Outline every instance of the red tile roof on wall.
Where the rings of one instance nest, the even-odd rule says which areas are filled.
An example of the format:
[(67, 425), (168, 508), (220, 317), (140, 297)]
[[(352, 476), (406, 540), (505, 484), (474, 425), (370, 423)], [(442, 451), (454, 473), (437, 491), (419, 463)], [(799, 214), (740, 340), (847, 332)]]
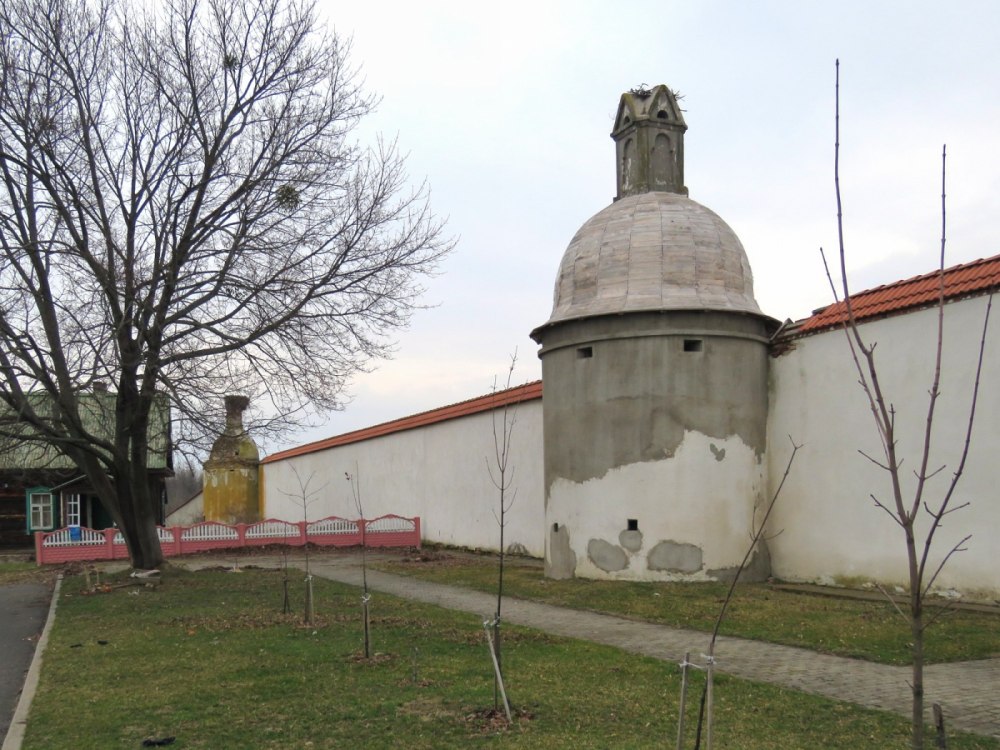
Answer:
[[(923, 275), (881, 286), (851, 295), (851, 304), (855, 319), (859, 321), (876, 317), (881, 317), (906, 310), (935, 304), (939, 298), (939, 271), (934, 271)], [(944, 270), (945, 299), (949, 300), (994, 291), (1000, 288), (1000, 255), (954, 266)], [(825, 308), (800, 322), (793, 332), (797, 335), (810, 333), (840, 325), (847, 321), (847, 305), (842, 301)]]
[(276, 453), (264, 459), (261, 463), (268, 463), (387, 435), (429, 425), (541, 398), (542, 394), (542, 383), (539, 379), (516, 387), (488, 394), (471, 399), (329, 438), (302, 445)]

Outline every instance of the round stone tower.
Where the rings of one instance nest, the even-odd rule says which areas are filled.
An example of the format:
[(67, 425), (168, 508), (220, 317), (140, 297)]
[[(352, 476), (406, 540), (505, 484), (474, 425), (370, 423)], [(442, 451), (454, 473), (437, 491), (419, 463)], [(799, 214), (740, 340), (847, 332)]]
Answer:
[[(776, 322), (762, 314), (753, 296), (751, 271), (744, 249), (732, 229), (715, 213), (687, 197), (683, 174), (683, 138), (687, 127), (671, 89), (663, 85), (622, 94), (613, 130), (617, 159), (617, 199), (581, 226), (564, 253), (557, 276), (551, 318), (530, 335), (541, 345), (545, 468), (546, 572), (549, 576), (661, 580), (727, 578), (745, 554), (755, 509), (765, 489), (764, 460), (767, 407), (768, 336)], [(767, 574), (766, 550), (759, 550), (751, 576)]]
[(243, 426), (243, 414), (249, 404), (247, 396), (231, 395), (225, 397), (226, 417), (226, 428), (213, 445), (210, 455), (203, 468), (203, 494), (205, 519), (230, 524), (255, 522), (260, 520), (259, 476), (259, 450)]

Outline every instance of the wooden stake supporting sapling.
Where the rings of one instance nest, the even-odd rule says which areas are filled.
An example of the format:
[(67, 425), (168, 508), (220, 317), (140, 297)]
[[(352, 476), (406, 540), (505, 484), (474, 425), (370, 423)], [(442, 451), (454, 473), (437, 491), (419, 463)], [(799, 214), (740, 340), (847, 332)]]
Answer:
[(283, 596), (282, 614), (289, 614), (291, 610), (289, 596), (288, 556), (287, 547), (283, 547), (282, 550)]
[(349, 481), (355, 506), (359, 517), (358, 523), (361, 531), (362, 573), (363, 591), (361, 601), (362, 607), (364, 655), (366, 659), (371, 659), (370, 618), (369, 606), (371, 599), (367, 584), (366, 535), (366, 523), (362, 502), (358, 466), (356, 462), (354, 475), (345, 471), (345, 478)]
[(492, 639), (491, 630), (496, 628), (498, 624), (495, 620), (493, 621), (486, 619), (483, 623), (483, 627), (494, 669), (495, 678), (502, 701), (507, 721), (509, 724), (512, 720), (511, 711), (504, 684), (500, 663), (497, 657), (497, 653)]

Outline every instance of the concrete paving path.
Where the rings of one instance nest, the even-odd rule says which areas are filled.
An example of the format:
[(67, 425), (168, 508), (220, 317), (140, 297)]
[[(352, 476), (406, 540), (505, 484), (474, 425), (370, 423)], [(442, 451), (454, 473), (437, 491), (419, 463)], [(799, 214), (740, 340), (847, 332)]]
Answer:
[[(717, 670), (741, 678), (769, 683), (867, 707), (891, 711), (908, 717), (910, 713), (909, 668), (876, 664), (865, 661), (821, 654), (809, 650), (723, 636), (716, 643)], [(596, 642), (657, 659), (680, 662), (687, 651), (695, 662), (709, 643), (707, 633), (679, 629), (623, 618), (511, 598), (504, 598), (504, 621), (526, 626), (557, 635)], [(948, 731), (959, 730), (1000, 738), (1000, 658), (977, 661), (931, 665), (925, 668), (925, 692), (928, 710), (933, 702), (941, 703)], [(367, 575), (370, 589), (455, 610), (473, 613), (485, 617), (495, 609), (495, 596), (459, 587), (437, 584), (369, 569)], [(349, 555), (320, 556), (311, 560), (311, 571), (316, 576), (353, 585), (361, 586), (360, 556)], [(174, 564), (195, 568), (224, 563), (218, 557), (177, 559)], [(240, 558), (242, 563), (265, 567), (279, 567), (279, 557)]]
[(6, 736), (25, 681), (25, 677), (33, 658), (36, 642), (42, 631), (50, 604), (51, 586), (44, 583), (13, 583), (0, 586), (0, 685), (0, 742)]

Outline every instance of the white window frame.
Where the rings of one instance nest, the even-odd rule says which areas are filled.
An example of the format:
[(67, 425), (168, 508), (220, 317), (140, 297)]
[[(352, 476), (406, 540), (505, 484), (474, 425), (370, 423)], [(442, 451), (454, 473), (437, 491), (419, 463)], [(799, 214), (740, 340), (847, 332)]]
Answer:
[(54, 496), (52, 492), (46, 491), (30, 492), (29, 501), (30, 522), (32, 531), (39, 530), (51, 530), (54, 526)]
[(82, 519), (81, 513), (82, 507), (82, 499), (80, 494), (76, 493), (69, 493), (64, 495), (65, 509), (64, 526), (80, 526)]

